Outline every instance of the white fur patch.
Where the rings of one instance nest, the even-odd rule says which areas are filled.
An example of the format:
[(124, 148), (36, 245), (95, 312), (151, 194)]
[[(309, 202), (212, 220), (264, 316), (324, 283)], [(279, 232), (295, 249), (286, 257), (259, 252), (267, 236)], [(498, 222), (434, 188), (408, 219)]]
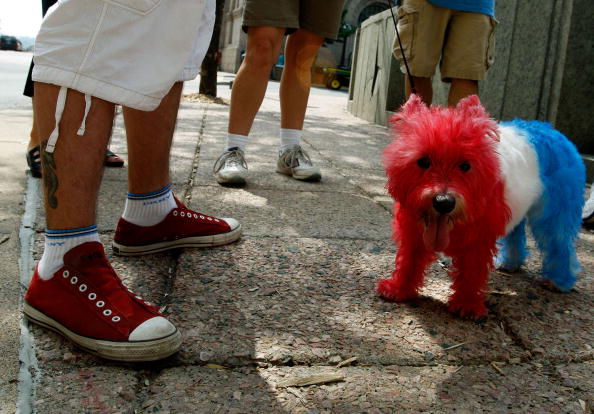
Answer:
[(500, 142), (498, 148), (502, 175), (505, 185), (505, 200), (511, 211), (511, 219), (506, 228), (506, 234), (514, 228), (526, 215), (528, 211), (542, 195), (543, 187), (539, 174), (539, 169), (537, 155), (533, 147), (528, 141), (523, 131), (513, 127), (499, 125)]

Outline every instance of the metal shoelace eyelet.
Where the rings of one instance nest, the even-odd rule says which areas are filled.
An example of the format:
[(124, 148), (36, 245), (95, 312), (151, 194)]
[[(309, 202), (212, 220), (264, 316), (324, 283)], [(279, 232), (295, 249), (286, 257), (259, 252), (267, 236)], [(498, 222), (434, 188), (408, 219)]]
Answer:
[(122, 319), (118, 316), (114, 316), (113, 318), (112, 316), (112, 322), (118, 322)]
[(104, 306), (105, 304), (105, 302), (103, 301), (98, 301), (96, 304), (96, 306), (100, 308)]
[(98, 296), (94, 293), (90, 293), (88, 296), (88, 299), (91, 300), (95, 300), (97, 297)]
[(103, 311), (103, 315), (108, 316), (109, 316), (113, 313), (112, 312), (110, 309), (106, 309)]
[(62, 275), (64, 278), (68, 278), (69, 276), (69, 272), (68, 270), (64, 270)]
[(79, 287), (79, 291), (81, 292), (85, 292), (87, 289), (87, 285), (83, 284), (82, 283)]
[(75, 284), (78, 282), (78, 278), (75, 276), (74, 276), (70, 279), (70, 283), (74, 285)]

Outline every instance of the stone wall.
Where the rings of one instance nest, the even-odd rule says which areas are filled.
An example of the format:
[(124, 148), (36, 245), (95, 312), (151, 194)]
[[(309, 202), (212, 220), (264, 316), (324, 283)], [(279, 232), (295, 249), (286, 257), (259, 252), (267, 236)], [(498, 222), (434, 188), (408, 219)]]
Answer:
[[(497, 119), (508, 120), (516, 117), (549, 121), (575, 142), (581, 152), (594, 154), (594, 117), (592, 113), (592, 95), (594, 84), (594, 10), (591, 0), (498, 0), (496, 6), (496, 17), (499, 21), (496, 36), (496, 50), (495, 63), (488, 73), (487, 79), (480, 84), (481, 99), (491, 114)], [(399, 69), (399, 64), (391, 55), (392, 41), (395, 33), (389, 10), (367, 20), (361, 27), (353, 63), (354, 69), (351, 86), (349, 108), (354, 115), (381, 124), (386, 124), (387, 117), (403, 100), (403, 75)], [(447, 103), (447, 84), (442, 83), (437, 72), (434, 81), (434, 102), (440, 104)]]

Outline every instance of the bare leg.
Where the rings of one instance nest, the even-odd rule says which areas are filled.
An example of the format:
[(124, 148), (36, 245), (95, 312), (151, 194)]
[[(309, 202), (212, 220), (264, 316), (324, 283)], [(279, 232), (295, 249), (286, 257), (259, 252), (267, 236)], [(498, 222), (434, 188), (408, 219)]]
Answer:
[[(92, 98), (92, 105), (86, 120), (86, 133), (82, 136), (75, 135), (83, 120), (85, 103), (83, 94), (73, 90), (68, 90), (67, 98), (59, 129), (60, 134), (53, 153), (42, 152), (43, 177), (45, 186), (46, 216), (47, 229), (62, 229), (79, 228), (95, 224), (96, 220), (96, 204), (107, 143), (110, 135), (114, 113), (114, 104), (97, 98)], [(55, 124), (54, 117), (59, 86), (35, 82), (34, 109), (37, 127), (44, 148)]]
[(39, 136), (37, 128), (37, 122), (36, 118), (35, 111), (33, 111), (33, 121), (31, 130), (30, 135), (30, 139), (26, 150), (30, 150), (34, 147), (40, 144)]
[[(427, 105), (431, 105), (432, 101), (433, 92), (432, 87), (432, 79), (425, 77), (417, 77), (413, 76), (413, 80), (415, 87), (417, 93), (421, 98)], [(407, 76), (405, 78), (405, 96), (407, 101), (412, 92), (411, 89), (410, 82)]]
[(455, 107), (460, 100), (468, 96), (473, 95), (478, 95), (478, 81), (474, 80), (458, 79), (452, 79), (451, 85), (448, 98), (448, 106)]
[(233, 134), (248, 135), (256, 115), (264, 97), (271, 69), (277, 58), (284, 35), (285, 29), (273, 27), (250, 27), (248, 31), (247, 50), (245, 58), (238, 72), (233, 85), (230, 108), (228, 132)]
[(311, 68), (317, 53), (323, 42), (324, 38), (320, 36), (303, 29), (299, 29), (288, 37), (285, 48), (285, 65), (281, 80), (280, 91), (281, 113), (281, 128), (302, 130), (303, 126), (305, 115), (311, 84)]
[(123, 108), (123, 112), (127, 135), (129, 155), (129, 168), (128, 173), (129, 191), (133, 193), (146, 193), (160, 189), (170, 183), (169, 168), (170, 151), (179, 105), (183, 83), (178, 81), (171, 89), (161, 102), (158, 108), (153, 111), (142, 111), (126, 107)]

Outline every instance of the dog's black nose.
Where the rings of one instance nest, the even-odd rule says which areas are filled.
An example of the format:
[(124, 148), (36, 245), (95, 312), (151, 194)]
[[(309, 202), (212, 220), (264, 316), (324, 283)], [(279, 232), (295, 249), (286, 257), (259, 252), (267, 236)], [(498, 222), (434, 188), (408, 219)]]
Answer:
[(447, 214), (454, 210), (456, 202), (454, 197), (450, 195), (446, 194), (439, 194), (433, 198), (433, 207), (438, 213), (443, 214)]

